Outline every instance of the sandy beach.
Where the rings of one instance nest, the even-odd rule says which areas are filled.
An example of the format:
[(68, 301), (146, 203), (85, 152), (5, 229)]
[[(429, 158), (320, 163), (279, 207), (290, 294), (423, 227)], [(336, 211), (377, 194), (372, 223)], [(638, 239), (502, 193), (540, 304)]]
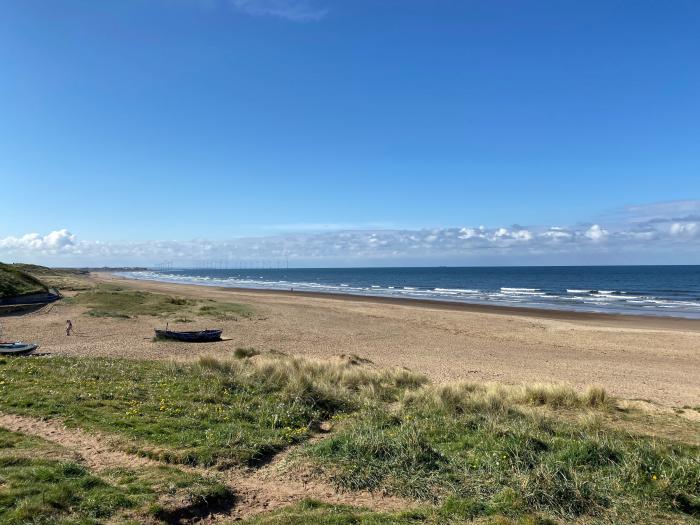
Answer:
[[(53, 354), (165, 359), (195, 359), (202, 355), (230, 355), (237, 347), (253, 347), (260, 350), (275, 350), (295, 355), (324, 358), (353, 353), (373, 361), (376, 365), (405, 367), (425, 374), (437, 382), (464, 380), (504, 382), (510, 384), (529, 382), (564, 382), (580, 388), (590, 385), (601, 385), (620, 398), (644, 400), (669, 407), (700, 406), (700, 321), (678, 319), (495, 308), (455, 304), (299, 293), (246, 290), (128, 280), (105, 274), (93, 274), (94, 279), (127, 287), (180, 296), (243, 303), (255, 310), (252, 318), (209, 323), (223, 327), (226, 340), (218, 343), (199, 345), (152, 341), (153, 329), (162, 325), (162, 319), (146, 316), (133, 319), (95, 318), (83, 315), (83, 307), (58, 303), (39, 312), (2, 319), (6, 336), (41, 343), (41, 351)], [(77, 334), (67, 338), (63, 329), (66, 319), (73, 319)], [(185, 329), (207, 328), (202, 321), (180, 325)]]

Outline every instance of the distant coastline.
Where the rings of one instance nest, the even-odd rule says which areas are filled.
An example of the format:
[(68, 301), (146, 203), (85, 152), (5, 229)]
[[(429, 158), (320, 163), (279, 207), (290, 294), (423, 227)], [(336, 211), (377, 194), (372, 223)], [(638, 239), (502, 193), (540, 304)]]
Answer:
[(389, 300), (404, 300), (476, 306), (492, 309), (506, 308), (527, 312), (546, 310), (555, 312), (673, 318), (700, 319), (700, 267), (611, 267), (483, 268), (307, 269), (277, 270), (226, 270), (112, 271), (115, 275), (132, 279), (236, 289), (262, 290), (311, 294), (315, 296), (334, 295)]

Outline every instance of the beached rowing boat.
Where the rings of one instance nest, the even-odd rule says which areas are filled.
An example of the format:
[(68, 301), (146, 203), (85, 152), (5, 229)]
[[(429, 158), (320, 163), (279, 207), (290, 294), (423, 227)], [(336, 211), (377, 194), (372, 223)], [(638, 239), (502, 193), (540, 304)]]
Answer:
[(155, 332), (157, 338), (164, 338), (187, 342), (211, 342), (221, 340), (222, 329), (195, 331), (182, 331), (160, 330), (156, 329)]
[(38, 345), (29, 343), (17, 342), (0, 342), (0, 355), (11, 356), (16, 356), (27, 355), (33, 353), (38, 347)]

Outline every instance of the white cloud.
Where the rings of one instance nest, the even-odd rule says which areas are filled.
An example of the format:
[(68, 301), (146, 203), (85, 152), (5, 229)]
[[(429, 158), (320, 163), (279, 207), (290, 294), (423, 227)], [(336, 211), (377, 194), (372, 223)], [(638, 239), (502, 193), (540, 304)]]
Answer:
[(235, 8), (244, 13), (254, 16), (269, 16), (281, 18), (297, 22), (303, 22), (318, 21), (324, 18), (328, 13), (327, 9), (317, 7), (305, 0), (230, 0), (230, 2)]
[(588, 238), (594, 241), (600, 241), (608, 236), (608, 231), (602, 228), (598, 224), (594, 224), (586, 231), (584, 235)]
[(67, 230), (63, 229), (54, 231), (44, 236), (37, 233), (32, 233), (26, 234), (20, 237), (12, 237), (0, 238), (0, 254), (2, 250), (51, 252), (55, 252), (63, 250), (67, 250), (75, 245), (76, 237)]
[(561, 227), (553, 226), (546, 231), (541, 234), (541, 237), (549, 239), (556, 242), (566, 240), (572, 239), (572, 233)]
[(524, 229), (513, 232), (513, 238), (524, 241), (528, 241), (532, 239), (533, 238), (533, 234), (529, 231)]
[(467, 227), (459, 229), (459, 237), (463, 239), (480, 238), (484, 238), (484, 228), (485, 227), (481, 226), (477, 229), (473, 228), (467, 228)]
[(496, 260), (506, 264), (515, 264), (536, 256), (539, 261), (571, 260), (597, 262), (615, 257), (625, 263), (625, 253), (639, 253), (641, 263), (658, 254), (686, 255), (672, 262), (700, 261), (700, 220), (691, 220), (692, 216), (678, 217), (673, 208), (665, 204), (666, 217), (656, 211), (653, 218), (646, 221), (621, 222), (606, 224), (598, 223), (575, 226), (517, 226), (489, 228), (482, 226), (424, 229), (351, 228), (335, 230), (301, 231), (220, 241), (200, 239), (180, 241), (120, 242), (81, 240), (64, 228), (44, 235), (35, 233), (0, 238), (0, 260), (45, 262), (76, 265), (129, 264), (150, 265), (166, 260), (180, 261), (184, 265), (207, 259), (268, 259), (288, 257), (311, 264), (338, 261), (384, 261), (388, 264), (401, 264), (405, 261), (423, 261), (427, 264), (440, 264), (444, 261)]
[(671, 225), (669, 230), (672, 236), (681, 236), (692, 237), (699, 233), (700, 233), (700, 228), (697, 223), (693, 222), (689, 222), (683, 223), (679, 222), (675, 222), (671, 224)]

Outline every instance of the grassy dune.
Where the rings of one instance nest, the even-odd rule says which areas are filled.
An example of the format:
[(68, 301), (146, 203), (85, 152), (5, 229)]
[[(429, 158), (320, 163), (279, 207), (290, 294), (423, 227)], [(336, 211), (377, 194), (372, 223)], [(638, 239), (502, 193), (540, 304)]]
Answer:
[[(322, 466), (324, 472), (345, 490), (369, 489), (435, 502), (446, 502), (465, 519), (496, 514), (516, 515), (533, 511), (558, 519), (596, 518), (623, 521), (632, 517), (637, 521), (652, 515), (661, 520), (669, 513), (696, 515), (700, 509), (700, 465), (697, 447), (636, 436), (606, 428), (601, 413), (612, 409), (612, 402), (598, 388), (579, 395), (563, 387), (536, 387), (512, 388), (469, 384), (456, 387), (434, 387), (407, 394), (395, 411), (389, 412), (379, 407), (369, 409), (330, 438), (309, 448), (304, 454)], [(572, 410), (584, 411), (584, 417), (572, 417)]]
[(315, 362), (282, 357), (269, 357), (257, 360), (254, 364), (244, 361), (221, 362), (205, 358), (197, 364), (177, 364), (158, 361), (146, 361), (55, 357), (50, 359), (0, 360), (0, 410), (19, 414), (43, 417), (59, 417), (71, 425), (93, 430), (116, 433), (124, 438), (128, 448), (167, 461), (203, 465), (253, 465), (263, 462), (272, 454), (309, 436), (315, 424), (339, 413), (349, 413), (358, 408), (363, 395), (374, 395), (384, 399), (394, 399), (405, 386), (419, 383), (423, 379), (404, 371), (382, 371), (364, 373), (352, 365)]
[(40, 280), (19, 268), (15, 265), (11, 265), (0, 263), (0, 298), (21, 295), (46, 292), (48, 287)]
[(30, 264), (17, 263), (12, 266), (39, 279), (49, 287), (65, 291), (77, 291), (92, 289), (96, 284), (89, 278), (89, 272), (85, 270), (73, 269), (60, 269)]
[(96, 317), (110, 317), (127, 319), (139, 315), (145, 315), (172, 318), (179, 322), (188, 322), (192, 317), (203, 316), (221, 319), (228, 319), (242, 317), (248, 317), (252, 315), (251, 309), (244, 305), (232, 303), (223, 303), (210, 300), (195, 300), (123, 288), (115, 285), (99, 285), (90, 290), (82, 292), (69, 300), (69, 302), (87, 307), (87, 314)]
[[(417, 500), (417, 508), (403, 513), (379, 513), (307, 502), (254, 518), (253, 524), (332, 523), (432, 524), (474, 522), (516, 523), (574, 522), (579, 523), (694, 523), (700, 513), (700, 449), (694, 443), (659, 438), (644, 432), (626, 430), (627, 423), (636, 420), (635, 412), (624, 411), (599, 388), (579, 393), (565, 386), (537, 385), (518, 387), (469, 383), (444, 386), (430, 384), (422, 376), (403, 370), (380, 370), (352, 357), (330, 361), (314, 361), (267, 353), (259, 355), (249, 349), (238, 353), (242, 358), (225, 361), (208, 358), (194, 364), (123, 360), (64, 358), (7, 360), (0, 362), (0, 411), (40, 417), (58, 417), (69, 425), (114, 435), (122, 448), (167, 461), (223, 468), (235, 465), (256, 468), (277, 452), (296, 444), (289, 468), (310, 469), (343, 491), (366, 490), (390, 493)], [(334, 430), (322, 440), (307, 441), (322, 421), (331, 420)], [(697, 435), (698, 425), (686, 421), (688, 435)]]

